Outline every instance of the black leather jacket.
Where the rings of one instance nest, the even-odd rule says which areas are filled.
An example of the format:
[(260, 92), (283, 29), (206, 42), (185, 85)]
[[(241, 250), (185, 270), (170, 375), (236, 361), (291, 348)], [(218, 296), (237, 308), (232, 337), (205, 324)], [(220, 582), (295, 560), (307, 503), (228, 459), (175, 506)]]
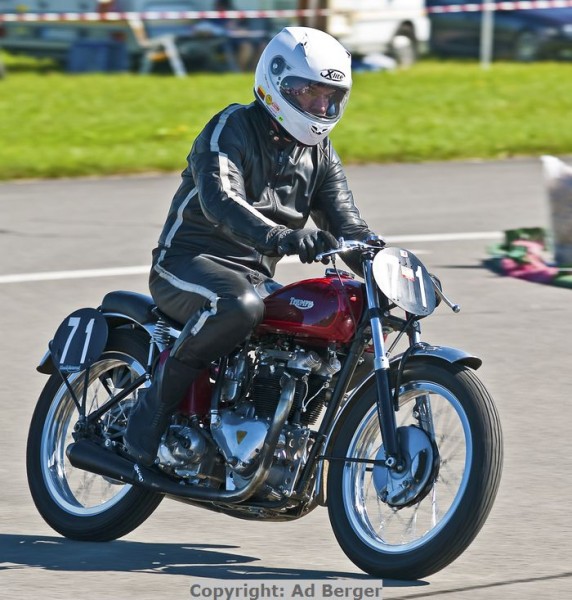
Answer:
[(188, 167), (182, 172), (182, 182), (172, 201), (171, 207), (154, 256), (156, 262), (166, 257), (204, 255), (214, 257), (223, 264), (239, 264), (272, 277), (279, 258), (277, 247), (279, 241), (289, 230), (303, 228), (310, 216), (318, 227), (330, 231), (336, 238), (363, 239), (371, 233), (357, 210), (340, 161), (328, 138), (316, 146), (309, 147), (290, 141), (256, 101), (249, 105), (233, 104), (213, 117), (195, 141), (188, 157)]

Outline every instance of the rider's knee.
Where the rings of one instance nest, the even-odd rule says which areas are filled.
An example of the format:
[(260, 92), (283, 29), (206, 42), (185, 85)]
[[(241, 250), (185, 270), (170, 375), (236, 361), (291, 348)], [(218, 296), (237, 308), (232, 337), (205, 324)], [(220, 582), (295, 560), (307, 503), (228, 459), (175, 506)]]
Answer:
[(255, 291), (248, 290), (239, 296), (225, 297), (219, 299), (219, 308), (221, 316), (224, 314), (226, 320), (232, 322), (233, 328), (244, 329), (247, 334), (262, 321), (264, 314), (264, 305), (263, 301)]

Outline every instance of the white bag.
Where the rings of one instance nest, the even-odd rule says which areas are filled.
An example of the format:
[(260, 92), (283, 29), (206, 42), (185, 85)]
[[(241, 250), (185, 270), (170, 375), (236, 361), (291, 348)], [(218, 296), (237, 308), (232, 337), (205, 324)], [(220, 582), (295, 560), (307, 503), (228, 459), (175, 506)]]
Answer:
[(555, 262), (559, 267), (572, 266), (572, 167), (555, 157), (546, 155), (541, 157), (548, 194), (552, 223), (552, 230)]

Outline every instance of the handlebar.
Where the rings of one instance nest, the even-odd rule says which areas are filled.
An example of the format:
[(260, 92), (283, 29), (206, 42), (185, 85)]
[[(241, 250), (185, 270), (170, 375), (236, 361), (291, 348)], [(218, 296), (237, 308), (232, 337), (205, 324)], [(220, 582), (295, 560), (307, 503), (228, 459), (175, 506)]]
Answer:
[[(367, 251), (378, 251), (386, 245), (382, 237), (378, 236), (374, 236), (362, 241), (356, 240), (345, 240), (341, 236), (338, 241), (339, 245), (338, 248), (327, 251), (317, 255), (315, 260), (320, 261), (331, 256), (342, 254), (345, 252), (358, 250)], [(443, 292), (440, 282), (434, 277), (430, 275), (430, 278), (437, 297), (441, 300), (457, 314), (460, 310), (460, 306), (449, 299)]]
[(385, 243), (382, 237), (376, 236), (362, 241), (356, 240), (345, 240), (342, 236), (338, 240), (339, 246), (335, 249), (318, 254), (315, 260), (320, 261), (331, 256), (354, 250), (378, 250), (383, 247)]

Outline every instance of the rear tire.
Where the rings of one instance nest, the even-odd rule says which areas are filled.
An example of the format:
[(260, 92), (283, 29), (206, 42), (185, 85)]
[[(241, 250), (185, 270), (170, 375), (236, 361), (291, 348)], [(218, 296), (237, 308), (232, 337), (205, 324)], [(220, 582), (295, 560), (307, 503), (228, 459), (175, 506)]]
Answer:
[[(420, 408), (416, 403), (428, 397), (435, 435), (429, 435), (436, 449), (429, 490), (425, 482), (411, 503), (399, 508), (393, 508), (384, 501), (379, 486), (379, 467), (373, 468), (371, 464), (336, 460), (330, 462), (328, 480), (328, 511), (333, 530), (341, 547), (351, 561), (372, 576), (407, 580), (423, 578), (442, 569), (454, 560), (466, 549), (482, 527), (492, 507), (499, 485), (502, 466), (502, 435), (499, 419), (491, 397), (473, 372), (464, 367), (439, 361), (412, 361), (404, 371), (400, 389), (400, 409), (396, 414), (398, 425), (406, 430), (419, 432), (420, 423), (414, 413)], [(382, 443), (377, 414), (375, 386), (369, 386), (348, 408), (342, 416), (332, 454), (336, 457), (371, 459), (378, 457)], [(406, 491), (412, 480), (402, 480)], [(401, 485), (396, 477), (395, 488)]]
[[(116, 539), (130, 533), (150, 516), (162, 500), (163, 495), (147, 491), (72, 467), (65, 453), (67, 446), (73, 441), (72, 432), (78, 417), (78, 411), (59, 374), (51, 375), (41, 394), (32, 418), (27, 445), (27, 472), (29, 488), (36, 507), (46, 522), (55, 530), (67, 538), (84, 541), (107, 541)], [(116, 330), (110, 332), (106, 349), (99, 360), (91, 366), (87, 400), (88, 413), (101, 405), (109, 398), (109, 390), (117, 390), (144, 373), (148, 350), (148, 339), (129, 330)], [(128, 412), (135, 400), (133, 393), (103, 416), (100, 421), (101, 439), (121, 440), (126, 425)], [(76, 392), (83, 387), (83, 372), (69, 378)]]

